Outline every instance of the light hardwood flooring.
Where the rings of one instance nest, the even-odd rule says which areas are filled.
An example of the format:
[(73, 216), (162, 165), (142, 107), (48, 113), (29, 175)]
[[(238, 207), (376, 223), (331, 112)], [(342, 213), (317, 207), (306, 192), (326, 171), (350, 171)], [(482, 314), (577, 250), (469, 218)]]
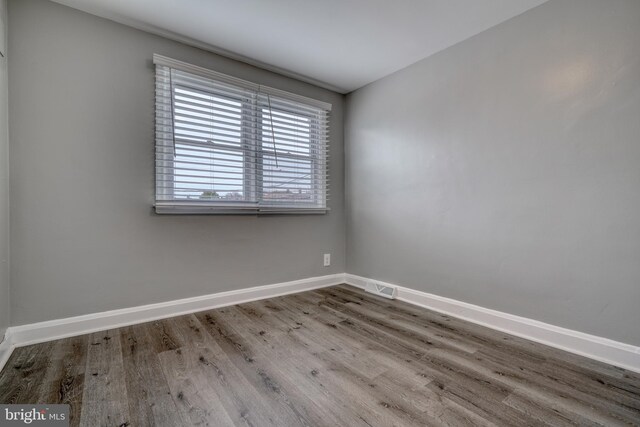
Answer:
[(0, 403), (70, 403), (73, 426), (185, 426), (192, 425), (303, 426), (554, 425), (640, 425), (640, 375), (397, 301), (384, 300), (344, 285), (333, 287), (29, 346), (16, 349), (0, 375)]

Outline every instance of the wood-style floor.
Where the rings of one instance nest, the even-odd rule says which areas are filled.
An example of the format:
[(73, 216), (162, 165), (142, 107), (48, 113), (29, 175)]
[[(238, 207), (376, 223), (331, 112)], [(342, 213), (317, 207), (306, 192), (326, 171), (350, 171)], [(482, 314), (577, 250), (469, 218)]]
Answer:
[(345, 285), (229, 307), (16, 349), (0, 376), (0, 403), (70, 403), (73, 426), (173, 426), (204, 425), (291, 426), (554, 425), (640, 425), (640, 375), (403, 303), (381, 299)]

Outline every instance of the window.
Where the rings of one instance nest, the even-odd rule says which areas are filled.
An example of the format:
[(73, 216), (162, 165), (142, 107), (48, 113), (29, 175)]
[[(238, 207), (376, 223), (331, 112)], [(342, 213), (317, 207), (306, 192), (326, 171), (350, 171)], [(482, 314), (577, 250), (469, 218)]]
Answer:
[(156, 69), (156, 212), (161, 213), (321, 213), (327, 212), (328, 180), (327, 172), (328, 154), (328, 123), (330, 104), (268, 88), (154, 54)]

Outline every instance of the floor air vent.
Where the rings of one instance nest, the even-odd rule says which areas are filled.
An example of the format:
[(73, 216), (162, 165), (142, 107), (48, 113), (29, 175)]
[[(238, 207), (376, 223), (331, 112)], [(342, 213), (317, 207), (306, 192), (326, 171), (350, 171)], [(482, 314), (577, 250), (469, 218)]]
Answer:
[(395, 299), (397, 295), (397, 288), (383, 285), (371, 282), (367, 282), (365, 289), (366, 291), (383, 297), (391, 299)]

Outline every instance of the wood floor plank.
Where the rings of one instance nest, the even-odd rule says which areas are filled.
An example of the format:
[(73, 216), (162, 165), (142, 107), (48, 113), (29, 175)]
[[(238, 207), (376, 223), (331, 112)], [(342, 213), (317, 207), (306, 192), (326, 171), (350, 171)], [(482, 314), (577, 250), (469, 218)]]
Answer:
[[(282, 417), (265, 399), (263, 395), (234, 362), (237, 354), (225, 347), (225, 342), (213, 340), (204, 325), (192, 314), (187, 322), (183, 322), (182, 331), (191, 330), (196, 336), (193, 347), (184, 347), (173, 351), (163, 352), (160, 356), (167, 377), (172, 385), (172, 390), (179, 403), (186, 403), (190, 406), (204, 405), (211, 401), (214, 406), (220, 403), (220, 410), (210, 411), (207, 415), (215, 415), (220, 412), (226, 413), (234, 425), (277, 425)], [(171, 372), (177, 367), (182, 369), (177, 376)], [(235, 355), (229, 358), (228, 351)], [(197, 383), (197, 387), (192, 387), (193, 382)], [(210, 425), (216, 425), (216, 421)]]
[[(338, 321), (337, 326), (338, 332), (348, 336), (352, 344), (361, 341), (365, 342), (369, 340), (370, 346), (374, 346), (378, 345), (384, 347), (390, 352), (396, 352), (399, 361), (403, 357), (410, 358), (405, 362), (413, 362), (418, 366), (425, 354), (419, 347), (407, 347), (407, 343), (401, 341), (397, 341), (397, 337), (379, 335), (380, 331), (376, 327), (370, 328), (363, 323), (359, 327), (354, 322), (359, 322), (359, 320), (347, 316), (344, 320)], [(480, 398), (486, 400), (490, 398), (493, 399), (488, 403), (492, 405), (500, 406), (500, 402), (510, 391), (502, 387), (494, 388), (497, 387), (488, 382), (474, 377), (472, 373), (466, 376), (456, 372), (457, 377), (453, 378), (442, 373), (438, 374), (437, 372), (432, 370), (431, 375), (444, 380), (456, 381), (468, 384), (475, 383), (476, 388), (481, 389), (475, 391)], [(511, 413), (513, 422), (520, 415), (512, 411), (507, 408), (503, 408), (502, 412)], [(450, 369), (444, 360), (438, 360), (438, 365), (445, 368), (441, 371), (445, 372)], [(323, 304), (322, 307), (329, 309), (327, 305)], [(435, 363), (433, 359), (429, 363), (431, 364)], [(321, 318), (320, 312), (316, 317)], [(369, 347), (370, 351), (376, 347)]]
[[(323, 350), (329, 349), (343, 363), (347, 365), (353, 370), (370, 379), (375, 379), (387, 373), (392, 373), (393, 378), (402, 380), (404, 388), (423, 388), (432, 378), (424, 374), (415, 363), (411, 364), (411, 359), (407, 360), (370, 343), (358, 336), (337, 334), (329, 332), (333, 340), (330, 346), (326, 346)], [(301, 328), (291, 333), (304, 342), (313, 341), (316, 337), (327, 333), (327, 323), (340, 325), (343, 320), (324, 317), (319, 311), (312, 319), (308, 319)], [(282, 307), (287, 307), (286, 301), (279, 301)], [(293, 310), (305, 309), (298, 307), (292, 307)], [(333, 316), (328, 311), (326, 315)], [(369, 369), (372, 365), (376, 369)]]
[(345, 285), (327, 288), (140, 324), (16, 349), (0, 375), (0, 403), (70, 403), (72, 426), (333, 426), (338, 425), (361, 426), (497, 426), (640, 425), (640, 375), (399, 301), (380, 298)]
[[(365, 426), (370, 425), (374, 420), (362, 405), (344, 390), (339, 388), (334, 384), (325, 382), (321, 377), (322, 363), (309, 355), (308, 345), (297, 337), (293, 330), (288, 333), (282, 333), (270, 334), (260, 330), (256, 336), (246, 338), (252, 339), (261, 350), (272, 361), (287, 361), (287, 364), (279, 363), (274, 367), (287, 382), (298, 385), (297, 390), (306, 397), (307, 401), (312, 405), (323, 421), (320, 425), (326, 424), (335, 425)], [(248, 321), (253, 321), (255, 327), (264, 327), (264, 316), (256, 317), (257, 312), (253, 303), (251, 308), (245, 307), (234, 307), (240, 314), (245, 315)], [(236, 318), (244, 325), (246, 323)]]
[(49, 342), (45, 343), (16, 348), (0, 374), (0, 402), (4, 403), (15, 404), (37, 402), (43, 385), (42, 381), (51, 362), (50, 357), (55, 346), (55, 342)]
[[(576, 385), (581, 382), (569, 383), (561, 381), (554, 377), (537, 374), (534, 369), (522, 369), (509, 363), (497, 363), (488, 357), (483, 357), (479, 366), (496, 374), (495, 379), (511, 384), (515, 389), (519, 388), (534, 390), (547, 396), (559, 396), (558, 401), (568, 401), (570, 406), (577, 408), (594, 408), (598, 413), (605, 414), (615, 420), (622, 422), (633, 419), (640, 419), (640, 411), (635, 407), (635, 400), (630, 401), (626, 396), (607, 392), (603, 393), (596, 392), (595, 387), (587, 391)], [(579, 409), (579, 412), (585, 412), (587, 409)]]
[(464, 339), (468, 345), (473, 345), (483, 348), (487, 347), (499, 351), (504, 351), (512, 357), (536, 363), (541, 363), (547, 361), (547, 355), (542, 352), (535, 350), (537, 344), (478, 325), (428, 310), (402, 302), (396, 301), (392, 302), (386, 299), (365, 293), (354, 293), (354, 290), (349, 290), (339, 287), (320, 291), (330, 300), (338, 303), (347, 304), (354, 302), (359, 302), (367, 306), (372, 310), (377, 310), (384, 313), (390, 313), (420, 325), (424, 328), (443, 335), (452, 334)]
[[(174, 400), (177, 412), (188, 421), (183, 425), (209, 425), (213, 426), (252, 425), (249, 421), (253, 413), (249, 414), (240, 410), (235, 418), (225, 407), (223, 401), (232, 397), (232, 390), (223, 388), (225, 384), (221, 385), (207, 376), (200, 365), (204, 359), (212, 361), (216, 359), (211, 350), (206, 348), (191, 348), (187, 346), (171, 351), (164, 352), (159, 355), (160, 365), (170, 388), (170, 392)], [(210, 362), (215, 366), (215, 362)]]
[(38, 398), (38, 402), (70, 405), (70, 426), (76, 426), (80, 424), (84, 386), (88, 340), (88, 336), (82, 336), (62, 339), (54, 342), (54, 346), (51, 352), (50, 361)]
[(258, 352), (254, 350), (250, 343), (225, 320), (223, 314), (226, 309), (221, 309), (216, 312), (201, 313), (198, 318), (229, 358), (256, 390), (270, 402), (269, 408), (275, 412), (275, 417), (282, 420), (287, 425), (297, 425), (310, 426), (315, 425), (313, 415), (309, 413), (304, 406), (296, 404), (295, 390), (288, 389), (285, 385), (276, 380), (274, 370), (270, 368), (268, 359)]
[[(532, 361), (528, 358), (519, 358), (512, 353), (503, 351), (496, 345), (478, 344), (481, 354), (487, 359), (494, 359), (503, 366), (516, 366), (520, 370), (519, 374), (532, 373), (531, 380), (540, 384), (544, 383), (548, 386), (556, 387), (556, 391), (561, 392), (569, 387), (575, 390), (574, 395), (592, 395), (592, 399), (584, 400), (588, 404), (593, 404), (595, 400), (612, 400), (617, 403), (616, 408), (625, 413), (624, 417), (640, 416), (638, 409), (640, 390), (628, 383), (620, 384), (620, 380), (614, 376), (607, 376), (592, 372), (579, 372), (561, 367), (558, 370), (558, 362), (549, 362), (548, 360), (543, 363)], [(406, 326), (406, 322), (401, 322), (402, 327)], [(394, 320), (398, 316), (391, 315)], [(602, 410), (607, 406), (603, 403)], [(545, 346), (540, 346), (541, 351)]]
[[(344, 407), (347, 412), (351, 411), (358, 421), (347, 425), (405, 425), (401, 418), (395, 416), (387, 409), (381, 406), (378, 401), (368, 393), (368, 384), (357, 382), (331, 374), (332, 367), (327, 365), (326, 361), (319, 357), (319, 352), (316, 346), (311, 346), (309, 342), (300, 339), (300, 332), (303, 328), (295, 329), (290, 328), (287, 334), (277, 335), (277, 339), (281, 340), (281, 347), (290, 345), (305, 349), (310, 349), (301, 354), (299, 360), (289, 364), (298, 368), (303, 365), (309, 371), (304, 374), (319, 387), (328, 391), (330, 395), (338, 397), (343, 405), (334, 402), (331, 407)], [(276, 302), (269, 302), (270, 310), (274, 309)], [(351, 372), (357, 372), (351, 368), (347, 368)], [(286, 343), (285, 338), (292, 338)], [(333, 353), (339, 352), (334, 347)], [(364, 378), (356, 373), (357, 377)]]
[(356, 301), (372, 304), (396, 316), (401, 316), (406, 319), (419, 322), (425, 327), (437, 329), (441, 331), (449, 331), (471, 343), (525, 360), (536, 362), (544, 360), (546, 364), (559, 366), (561, 371), (573, 371), (579, 375), (589, 375), (597, 377), (605, 376), (611, 379), (622, 379), (628, 385), (634, 384), (640, 388), (640, 374), (625, 370), (621, 368), (603, 363), (531, 341), (504, 333), (482, 326), (446, 315), (425, 309), (403, 302), (393, 301), (362, 292), (347, 285), (340, 285), (326, 290), (342, 297), (348, 296), (350, 301)]
[[(331, 351), (346, 365), (363, 377), (371, 379), (385, 372), (388, 368), (384, 365), (373, 359), (365, 350), (363, 345), (358, 346), (355, 342), (346, 340), (341, 335), (331, 332), (338, 328), (336, 322), (341, 321), (341, 318), (330, 318), (328, 319), (323, 317), (297, 322), (296, 327), (291, 328), (290, 332), (294, 333), (310, 348), (314, 348), (314, 352), (323, 352), (327, 350)], [(275, 301), (270, 304), (279, 308), (279, 311), (273, 316), (282, 319), (297, 319), (297, 313), (289, 311), (282, 301)]]
[[(331, 394), (320, 384), (315, 381), (319, 371), (319, 366), (310, 358), (306, 347), (300, 347), (300, 341), (293, 340), (285, 341), (289, 334), (278, 334), (268, 336), (259, 332), (260, 323), (254, 324), (246, 314), (236, 307), (231, 307), (218, 312), (222, 318), (237, 331), (242, 331), (241, 335), (262, 357), (263, 364), (277, 384), (287, 391), (287, 398), (291, 400), (291, 405), (304, 412), (312, 425), (321, 425), (325, 423), (330, 423), (334, 425), (360, 425), (361, 421), (353, 411), (344, 412), (348, 407), (332, 399), (326, 399)], [(334, 411), (335, 407), (341, 407), (342, 411)], [(286, 365), (281, 362), (287, 360)]]
[[(533, 362), (528, 358), (515, 359), (511, 353), (499, 351), (492, 347), (482, 344), (480, 353), (485, 357), (485, 364), (492, 365), (496, 370), (504, 366), (506, 371), (509, 366), (519, 365), (511, 371), (509, 376), (520, 378), (522, 383), (533, 384), (543, 388), (553, 388), (555, 393), (562, 395), (571, 395), (573, 399), (586, 405), (598, 407), (602, 412), (611, 412), (612, 417), (624, 420), (640, 417), (638, 402), (639, 391), (631, 383), (618, 387), (613, 384), (619, 383), (618, 379), (595, 374), (589, 375), (576, 375), (573, 371), (565, 369), (554, 369), (558, 363), (539, 363)], [(373, 316), (374, 320), (383, 322), (389, 319), (384, 315), (376, 316), (375, 312), (360, 307), (356, 308), (350, 303), (344, 304), (357, 312), (370, 316)], [(498, 363), (492, 364), (488, 359), (498, 358)], [(615, 405), (611, 406), (611, 401), (615, 401)], [(545, 346), (540, 346), (542, 350)], [(597, 389), (598, 393), (594, 393)]]
[[(451, 384), (455, 385), (457, 393), (449, 396), (449, 399), (472, 411), (484, 407), (492, 410), (483, 410), (482, 414), (499, 421), (504, 425), (513, 425), (518, 420), (523, 421), (522, 415), (501, 404), (502, 400), (507, 397), (512, 390), (496, 381), (492, 381), (483, 375), (467, 367), (459, 367), (451, 364), (447, 358), (431, 353), (429, 348), (424, 348), (401, 337), (397, 337), (379, 330), (363, 321), (354, 317), (343, 321), (337, 325), (340, 332), (350, 336), (354, 340), (367, 340), (372, 345), (380, 345), (387, 351), (406, 358), (421, 368), (427, 377), (435, 379), (427, 385), (432, 390), (447, 395), (444, 391), (444, 387)], [(532, 423), (534, 420), (526, 420)]]
[(149, 329), (147, 324), (124, 327), (120, 331), (120, 342), (122, 350), (125, 379), (131, 425), (142, 426), (167, 425), (185, 425), (188, 421), (177, 408), (169, 390), (169, 386), (162, 372), (156, 350), (153, 344), (154, 331)]
[(128, 406), (125, 376), (120, 337), (120, 330), (110, 330), (106, 331), (93, 333), (88, 336), (88, 345), (83, 397), (80, 426), (118, 426), (131, 424)]

